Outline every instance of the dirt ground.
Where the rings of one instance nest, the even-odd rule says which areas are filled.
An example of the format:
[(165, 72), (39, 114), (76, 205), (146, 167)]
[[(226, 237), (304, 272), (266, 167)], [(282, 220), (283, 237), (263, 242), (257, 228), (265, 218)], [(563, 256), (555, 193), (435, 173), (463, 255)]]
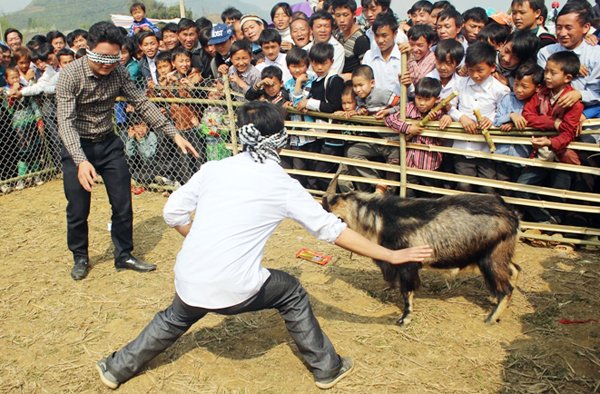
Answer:
[[(600, 257), (598, 252), (585, 251), (567, 255), (548, 249), (519, 244), (516, 261), (523, 269), (512, 302), (499, 325), (487, 326), (482, 322), (494, 306), (479, 276), (466, 276), (451, 280), (434, 273), (423, 273), (423, 287), (415, 299), (416, 316), (408, 329), (394, 325), (399, 313), (400, 295), (387, 287), (373, 262), (315, 239), (296, 223), (288, 220), (279, 227), (266, 247), (264, 266), (283, 270), (297, 277), (310, 292), (315, 314), (340, 354), (353, 356), (357, 371), (329, 392), (336, 393), (587, 393), (600, 391), (600, 343), (598, 323), (560, 324), (559, 319), (579, 320), (600, 319)], [(174, 293), (173, 266), (183, 238), (164, 224), (161, 214), (166, 198), (159, 193), (146, 192), (134, 197), (135, 256), (160, 267), (153, 273), (116, 272), (112, 263), (112, 250), (108, 228), (110, 208), (102, 185), (94, 193), (90, 220), (91, 268), (88, 278), (77, 283), (70, 278), (71, 257), (66, 245), (65, 201), (60, 180), (0, 197), (0, 207), (4, 217), (0, 231), (0, 393), (110, 392), (99, 381), (93, 363), (133, 340), (158, 311), (168, 306)], [(232, 317), (209, 315), (191, 328), (171, 349), (151, 362), (147, 369), (118, 389), (123, 393), (318, 393), (317, 388), (275, 310)], [(335, 256), (330, 264), (321, 266), (294, 258), (301, 247)]]

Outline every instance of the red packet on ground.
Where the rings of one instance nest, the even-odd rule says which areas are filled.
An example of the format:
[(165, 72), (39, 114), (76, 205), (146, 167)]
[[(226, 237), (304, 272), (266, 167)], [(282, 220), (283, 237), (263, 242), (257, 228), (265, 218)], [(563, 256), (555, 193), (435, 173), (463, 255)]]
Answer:
[(320, 265), (324, 265), (326, 264), (331, 260), (332, 256), (328, 256), (318, 253), (305, 249), (301, 249), (296, 255), (297, 258), (305, 259), (306, 260), (316, 263)]

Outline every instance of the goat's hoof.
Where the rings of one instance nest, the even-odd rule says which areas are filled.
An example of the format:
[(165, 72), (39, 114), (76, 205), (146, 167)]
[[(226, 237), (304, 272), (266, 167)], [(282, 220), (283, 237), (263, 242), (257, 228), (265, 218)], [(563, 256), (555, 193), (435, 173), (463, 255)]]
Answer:
[(401, 327), (406, 328), (411, 322), (411, 318), (409, 317), (402, 317), (396, 321), (396, 324)]
[(488, 325), (494, 325), (500, 321), (500, 320), (498, 317), (497, 319), (492, 316), (490, 316), (485, 320), (485, 324)]

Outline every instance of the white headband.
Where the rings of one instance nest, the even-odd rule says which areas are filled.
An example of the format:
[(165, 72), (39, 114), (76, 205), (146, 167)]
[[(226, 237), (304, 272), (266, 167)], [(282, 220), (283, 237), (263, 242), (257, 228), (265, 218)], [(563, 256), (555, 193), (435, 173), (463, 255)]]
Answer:
[(248, 21), (254, 21), (259, 24), (262, 25), (263, 25), (263, 21), (259, 16), (252, 14), (247, 14), (243, 16), (242, 17), (240, 21), (240, 27), (244, 28), (243, 27), (244, 23)]
[(110, 55), (100, 54), (92, 51), (88, 49), (86, 49), (87, 55), (89, 60), (92, 62), (104, 64), (114, 64), (119, 62), (120, 60), (120, 53), (117, 55)]

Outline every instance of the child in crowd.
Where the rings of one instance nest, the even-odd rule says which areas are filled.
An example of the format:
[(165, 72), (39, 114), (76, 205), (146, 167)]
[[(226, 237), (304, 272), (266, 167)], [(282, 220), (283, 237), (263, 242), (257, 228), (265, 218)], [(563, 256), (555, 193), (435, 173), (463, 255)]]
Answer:
[[(534, 62), (528, 62), (518, 67), (516, 72), (513, 92), (503, 98), (493, 125), (506, 132), (515, 129), (522, 130), (528, 125), (527, 120), (522, 116), (523, 108), (526, 102), (538, 92), (543, 85), (544, 79), (544, 70)], [(523, 165), (500, 162), (496, 162), (498, 180), (515, 182), (517, 180)], [(501, 154), (518, 157), (529, 158), (531, 153), (531, 148), (520, 144), (496, 144), (496, 154)]]
[(345, 84), (341, 94), (342, 110), (334, 112), (334, 115), (339, 116), (345, 116), (347, 119), (353, 116), (358, 115), (358, 109), (356, 93), (354, 92), (353, 83), (352, 81), (347, 81)]
[[(455, 91), (458, 91), (458, 88), (466, 78), (458, 75), (456, 71), (464, 57), (464, 47), (457, 40), (451, 39), (446, 39), (438, 42), (434, 51), (435, 59), (435, 69), (426, 76), (440, 80), (442, 87), (440, 96), (443, 100)], [(454, 98), (451, 102), (452, 105), (456, 105), (459, 98)]]
[(43, 70), (43, 74), (37, 81), (35, 84), (25, 87), (17, 93), (21, 95), (26, 96), (34, 96), (46, 92), (46, 88), (52, 83), (52, 90), (56, 85), (58, 77), (54, 78), (54, 76), (58, 74), (59, 67), (57, 58), (54, 52), (54, 49), (50, 43), (43, 44), (36, 50), (38, 59), (38, 69)]
[(221, 19), (223, 23), (232, 26), (234, 22), (238, 21), (238, 23), (241, 19), (243, 15), (239, 10), (234, 7), (227, 7), (221, 14)]
[[(296, 108), (304, 113), (309, 110), (327, 113), (333, 113), (341, 109), (341, 95), (344, 85), (344, 81), (332, 68), (334, 60), (334, 49), (332, 45), (325, 42), (321, 42), (313, 45), (309, 53), (309, 60), (316, 77), (311, 86), (309, 99), (304, 99), (297, 103)], [(344, 152), (344, 146), (343, 141), (334, 139), (327, 139), (322, 144), (320, 148), (320, 153), (333, 155), (342, 156)], [(333, 163), (318, 162), (316, 166), (315, 170), (319, 172), (335, 172), (337, 165)], [(326, 190), (328, 184), (327, 180), (319, 179), (317, 181), (319, 190)], [(318, 143), (322, 140), (318, 140), (313, 143)]]
[(508, 36), (506, 42), (502, 47), (498, 54), (497, 59), (496, 71), (493, 76), (504, 84), (512, 89), (514, 82), (514, 78), (516, 70), (520, 65), (529, 62), (535, 62), (539, 44), (539, 38), (534, 33), (529, 30), (518, 30)]
[[(41, 152), (41, 139), (40, 137), (43, 133), (43, 125), (41, 113), (33, 97), (24, 97), (20, 99), (15, 98), (13, 93), (22, 89), (20, 71), (14, 68), (8, 68), (6, 71), (6, 76), (9, 87), (4, 87), (6, 96), (4, 104), (8, 110), (12, 115), (12, 127), (16, 140), (16, 147), (18, 150), (18, 159), (17, 168), (18, 176), (24, 176), (29, 173), (39, 171), (39, 167)], [(25, 186), (25, 180), (19, 180), (14, 188), (21, 191)], [(44, 183), (39, 176), (35, 176), (33, 180), (36, 185), (40, 185)], [(27, 48), (20, 48), (16, 51)]]
[(431, 17), (431, 13), (433, 9), (432, 3), (426, 0), (422, 0), (415, 2), (412, 6), (407, 12), (410, 16), (413, 26), (425, 24), (430, 25), (433, 29), (433, 25), (435, 25), (435, 20)]
[(431, 49), (435, 39), (435, 33), (429, 24), (420, 24), (410, 28), (407, 33), (409, 40), (411, 55), (407, 64), (408, 73), (401, 75), (401, 83), (407, 86), (415, 86), (419, 81), (433, 70), (435, 66), (435, 56)]
[(394, 92), (395, 94), (400, 95), (400, 82), (398, 76), (402, 70), (401, 52), (395, 42), (395, 38), (398, 33), (398, 23), (394, 15), (390, 13), (380, 13), (373, 23), (372, 28), (376, 43), (369, 51), (367, 51), (363, 59), (363, 64), (370, 66), (373, 70), (375, 82), (375, 87), (388, 89)]
[(252, 65), (252, 51), (250, 45), (244, 41), (236, 41), (231, 44), (230, 54), (232, 67), (229, 67), (228, 74), (230, 81), (232, 90), (245, 94), (250, 87), (255, 85), (261, 80), (260, 73), (254, 65)]
[(152, 131), (150, 131), (146, 123), (134, 114), (131, 118), (130, 124), (128, 128), (127, 137), (125, 143), (125, 149), (133, 179), (137, 182), (143, 184), (150, 184), (154, 178), (154, 174), (156, 170), (154, 160), (157, 151), (158, 143), (158, 136)]
[(491, 44), (499, 52), (507, 41), (508, 33), (505, 27), (501, 25), (495, 23), (491, 23), (483, 28), (477, 36), (477, 40), (487, 42)]
[(135, 43), (135, 38), (130, 37), (126, 37), (123, 42), (121, 47), (120, 62), (128, 71), (133, 81), (136, 85), (140, 82), (141, 76), (140, 71), (140, 67), (138, 62), (133, 55), (135, 51), (136, 41)]
[(143, 80), (147, 84), (150, 80), (157, 84), (158, 82), (158, 77), (156, 65), (156, 57), (159, 52), (158, 48), (159, 46), (157, 37), (153, 31), (142, 31), (136, 35), (136, 37), (143, 55), (139, 62), (140, 70)]
[[(440, 94), (442, 87), (440, 81), (429, 77), (424, 77), (415, 85), (415, 102), (407, 102), (406, 118), (421, 120), (426, 116), (440, 100)], [(402, 120), (399, 113), (395, 113), (385, 118), (386, 125), (395, 131), (409, 135), (413, 137), (412, 143), (430, 146), (440, 146), (442, 141), (438, 138), (419, 135), (424, 131), (417, 123), (411, 124)], [(407, 149), (407, 167), (436, 171), (440, 166), (442, 162), (443, 156), (441, 152), (431, 152), (423, 150), (411, 149)], [(407, 175), (407, 182), (436, 187), (440, 185), (439, 181), (435, 179), (411, 175)], [(449, 115), (439, 112), (430, 120), (435, 120), (439, 119), (439, 128), (444, 129), (453, 121)], [(407, 197), (417, 197), (417, 193), (411, 189), (407, 189)]]
[(274, 29), (264, 29), (261, 33), (258, 41), (265, 56), (264, 62), (262, 62), (256, 65), (257, 70), (261, 73), (264, 68), (271, 66), (276, 66), (283, 72), (283, 81), (284, 83), (291, 79), (291, 75), (287, 67), (286, 58), (286, 54), (281, 53), (280, 51), (282, 43), (282, 39), (278, 32)]
[(32, 86), (35, 80), (35, 70), (30, 68), (31, 62), (31, 51), (25, 47), (21, 47), (13, 52), (13, 58), (16, 65), (16, 70), (18, 71), (20, 79), (20, 85), (23, 87)]
[(478, 7), (474, 7), (469, 9), (462, 14), (463, 25), (462, 30), (462, 34), (469, 44), (473, 43), (477, 41), (477, 37), (480, 32), (487, 24), (489, 19), (485, 9)]
[(160, 34), (160, 30), (145, 17), (146, 11), (145, 4), (138, 2), (134, 2), (130, 8), (130, 12), (133, 18), (133, 23), (130, 28), (127, 35), (129, 37), (131, 37), (138, 33), (142, 31), (151, 31), (158, 35)]
[(291, 37), (290, 29), (290, 25), (292, 18), (292, 12), (291, 8), (289, 4), (285, 2), (280, 2), (275, 5), (271, 10), (271, 17), (274, 26), (281, 39), (281, 49), (285, 52), (289, 51), (294, 45), (293, 41)]
[(88, 48), (87, 44), (88, 34), (86, 30), (80, 29), (76, 29), (67, 35), (67, 42), (70, 48), (73, 52), (77, 52), (81, 48)]
[(282, 79), (283, 75), (280, 68), (275, 66), (268, 66), (261, 71), (261, 81), (246, 91), (245, 98), (249, 101), (260, 100), (269, 102), (285, 108), (291, 104), (288, 90), (282, 89), (283, 83)]
[[(228, 134), (228, 127), (225, 118), (226, 109), (222, 106), (210, 105), (204, 110), (200, 126), (200, 130), (205, 137), (206, 143), (206, 161), (220, 160), (230, 156), (230, 152), (226, 147), (224, 139)], [(222, 100), (223, 96), (217, 89), (209, 91), (208, 96), (208, 100)]]
[(400, 97), (390, 90), (379, 88), (374, 88), (375, 84), (373, 70), (367, 65), (363, 65), (356, 68), (352, 74), (352, 81), (353, 89), (356, 95), (358, 114), (363, 115), (372, 115), (377, 119), (382, 119), (387, 116), (398, 111), (398, 106), (400, 101)]
[[(375, 34), (377, 30), (374, 26), (375, 25), (375, 21), (380, 14), (388, 14), (395, 17), (390, 9), (391, 0), (361, 0), (362, 14), (365, 18), (367, 22), (367, 26), (371, 26), (365, 31), (365, 35), (370, 39), (370, 50), (374, 50), (378, 45)], [(393, 40), (395, 44), (407, 43), (408, 41), (406, 35), (402, 29), (398, 29), (398, 24), (397, 22), (395, 28), (393, 31)]]
[[(508, 87), (502, 84), (491, 75), (495, 71), (497, 53), (490, 43), (478, 41), (470, 45), (466, 54), (466, 65), (469, 77), (464, 80), (458, 87), (458, 105), (453, 105), (449, 113), (454, 121), (459, 121), (468, 133), (475, 134), (492, 126), (494, 120), (501, 101), (510, 91)], [(494, 162), (484, 159), (458, 155), (454, 157), (455, 170), (457, 174), (493, 179), (497, 178)], [(459, 141), (455, 140), (453, 144), (454, 148), (476, 151), (490, 152), (486, 142)], [(472, 185), (464, 183), (458, 183), (459, 190), (472, 192)], [(481, 121), (477, 123), (473, 110), (479, 109), (482, 117)], [(495, 193), (492, 187), (479, 187), (484, 193)]]
[(211, 60), (210, 67), (213, 77), (217, 78), (221, 75), (226, 75), (231, 64), (230, 51), (232, 43), (236, 40), (233, 36), (233, 31), (227, 24), (218, 24), (212, 28), (211, 37), (208, 43), (210, 45), (214, 45), (216, 52), (214, 58)]
[[(548, 58), (544, 74), (546, 86), (541, 88), (525, 105), (522, 113), (529, 127), (544, 130), (557, 130), (560, 135), (553, 137), (532, 137), (531, 142), (533, 149), (531, 156), (546, 161), (558, 161), (571, 164), (580, 164), (579, 158), (576, 152), (566, 148), (568, 144), (573, 141), (580, 127), (580, 120), (584, 107), (581, 102), (577, 102), (570, 108), (560, 107), (557, 103), (560, 97), (574, 90), (569, 83), (579, 74), (580, 64), (579, 57), (572, 51), (561, 51), (553, 54)], [(569, 172), (549, 168), (528, 166), (524, 169), (518, 179), (518, 183), (530, 185), (544, 185), (548, 179), (552, 188), (569, 190), (571, 183), (571, 176)], [(534, 221), (555, 224), (560, 222), (560, 217), (552, 214), (544, 208), (530, 207), (523, 207)], [(516, 192), (518, 198), (539, 199), (538, 195), (521, 192)]]

